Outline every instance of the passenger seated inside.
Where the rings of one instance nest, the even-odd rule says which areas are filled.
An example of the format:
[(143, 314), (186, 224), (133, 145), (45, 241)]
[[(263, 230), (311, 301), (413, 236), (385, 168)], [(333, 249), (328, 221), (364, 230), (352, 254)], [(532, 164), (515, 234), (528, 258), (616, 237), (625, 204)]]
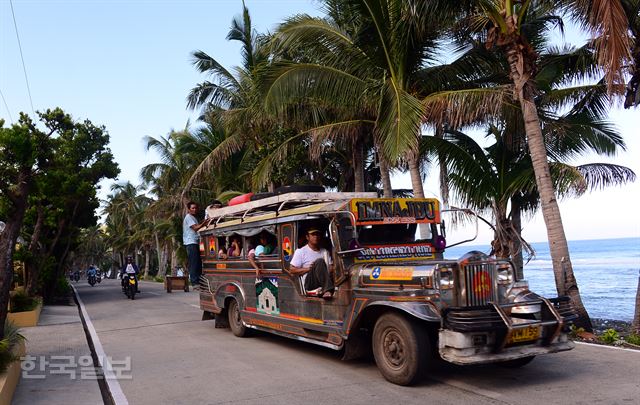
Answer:
[(217, 254), (218, 258), (223, 260), (228, 258), (228, 255), (226, 245), (226, 238), (222, 237), (218, 239), (218, 244), (220, 247)]
[(265, 231), (262, 231), (259, 236), (259, 242), (255, 249), (255, 256), (266, 255), (271, 255), (275, 254), (274, 242), (275, 238), (272, 235)]
[(231, 243), (227, 251), (227, 254), (228, 258), (237, 258), (241, 256), (242, 254), (242, 243), (241, 239), (238, 235), (235, 235), (231, 236)]
[(307, 295), (318, 296), (325, 298), (331, 298), (335, 289), (331, 275), (332, 264), (332, 260), (328, 250), (323, 248), (323, 234), (318, 228), (310, 227), (305, 234), (307, 244), (304, 246), (295, 250), (291, 261), (290, 272), (301, 277), (301, 280)]

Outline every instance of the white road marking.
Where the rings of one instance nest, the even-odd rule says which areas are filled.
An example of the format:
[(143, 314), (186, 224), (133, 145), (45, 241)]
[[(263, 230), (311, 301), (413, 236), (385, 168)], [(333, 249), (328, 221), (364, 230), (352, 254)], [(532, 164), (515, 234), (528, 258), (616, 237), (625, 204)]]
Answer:
[(191, 304), (189, 305), (198, 309), (200, 309), (200, 306), (199, 305)]
[(586, 342), (582, 342), (574, 341), (575, 344), (583, 345), (601, 348), (605, 348), (624, 351), (635, 352), (636, 354), (640, 354), (640, 350), (631, 349), (627, 348), (623, 348), (605, 345), (595, 344)]
[(84, 304), (79, 294), (74, 286), (72, 286), (79, 304), (81, 312), (92, 340), (99, 364), (104, 374), (105, 381), (107, 384), (115, 405), (128, 405), (128, 401), (115, 375), (114, 374), (110, 365), (105, 366), (104, 362), (109, 360), (106, 355), (100, 341), (96, 331), (87, 312)]

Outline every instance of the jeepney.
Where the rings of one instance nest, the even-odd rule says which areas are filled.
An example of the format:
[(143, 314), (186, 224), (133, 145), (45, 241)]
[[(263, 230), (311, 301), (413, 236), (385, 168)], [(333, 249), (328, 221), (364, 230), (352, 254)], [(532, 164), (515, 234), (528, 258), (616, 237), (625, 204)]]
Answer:
[[(246, 336), (253, 328), (343, 351), (343, 359), (355, 358), (372, 350), (378, 368), (387, 380), (400, 385), (412, 384), (437, 358), (456, 364), (500, 363), (509, 366), (522, 366), (538, 355), (569, 350), (575, 347), (566, 334), (576, 315), (566, 297), (548, 299), (531, 292), (525, 280), (517, 280), (513, 264), (507, 260), (497, 260), (474, 250), (455, 260), (443, 259), (446, 243), (439, 202), (435, 199), (378, 198), (375, 193), (327, 193), (289, 193), (221, 208), (207, 207), (208, 225), (200, 230), (203, 271), (200, 289), (200, 303), (204, 319), (215, 319), (215, 327), (229, 327), (236, 336)], [(305, 244), (304, 232), (312, 227), (322, 229), (332, 258), (332, 276), (337, 289), (331, 299), (309, 296), (299, 278), (288, 272), (294, 252)], [(270, 253), (256, 258), (260, 270), (258, 274), (246, 256), (257, 243), (258, 235), (268, 238), (274, 249)], [(232, 240), (242, 245), (242, 251), (224, 252)]]

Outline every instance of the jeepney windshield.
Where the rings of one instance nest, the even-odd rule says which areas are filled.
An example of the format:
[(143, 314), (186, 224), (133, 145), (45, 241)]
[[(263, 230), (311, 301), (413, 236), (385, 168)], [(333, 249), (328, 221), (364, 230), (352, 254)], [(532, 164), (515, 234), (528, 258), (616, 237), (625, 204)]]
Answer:
[(376, 199), (355, 199), (350, 201), (350, 208), (355, 218), (358, 241), (363, 248), (355, 258), (355, 262), (370, 262), (398, 260), (416, 260), (433, 258), (436, 251), (434, 247), (434, 241), (437, 234), (437, 225), (440, 220), (439, 202), (435, 199), (427, 199), (380, 198)]
[(389, 224), (357, 226), (358, 240), (361, 244), (368, 245), (374, 244), (378, 245), (383, 244), (391, 244), (395, 245), (400, 244), (414, 243), (416, 240), (416, 236), (417, 224)]

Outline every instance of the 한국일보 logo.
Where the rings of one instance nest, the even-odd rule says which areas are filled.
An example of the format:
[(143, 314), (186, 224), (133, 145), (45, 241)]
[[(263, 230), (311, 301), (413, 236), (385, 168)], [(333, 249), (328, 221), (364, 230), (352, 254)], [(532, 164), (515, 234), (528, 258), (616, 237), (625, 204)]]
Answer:
[(377, 267), (372, 270), (371, 277), (373, 279), (378, 279), (381, 273), (381, 268), (379, 267)]

